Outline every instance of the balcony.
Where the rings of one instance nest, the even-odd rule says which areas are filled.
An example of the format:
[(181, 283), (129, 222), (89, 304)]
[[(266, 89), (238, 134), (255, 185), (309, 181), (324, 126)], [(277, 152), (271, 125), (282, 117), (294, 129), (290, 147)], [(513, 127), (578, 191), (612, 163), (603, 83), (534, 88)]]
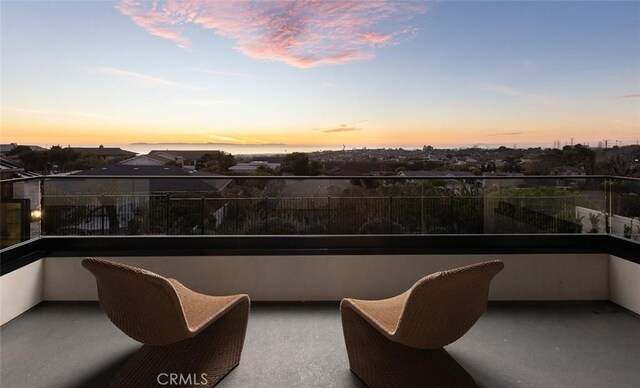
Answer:
[(640, 223), (640, 180), (598, 176), (544, 177), (457, 177), (450, 179), (386, 177), (242, 177), (56, 176), (2, 181), (3, 239), (0, 286), (2, 325), (0, 379), (8, 386), (103, 386), (139, 345), (118, 331), (97, 307), (95, 281), (79, 264), (85, 256), (106, 256), (179, 279), (195, 291), (212, 294), (249, 293), (253, 303), (243, 361), (219, 386), (363, 386), (349, 371), (337, 304), (342, 297), (383, 298), (398, 294), (427, 273), (492, 258), (502, 259), (506, 266), (491, 285), (489, 310), (466, 336), (447, 348), (481, 386), (637, 386), (640, 376), (635, 365), (640, 353), (640, 247), (637, 228)]
[[(636, 363), (640, 355), (639, 318), (609, 302), (544, 305), (538, 304), (493, 304), (472, 330), (446, 349), (466, 368), (480, 386), (491, 387), (514, 386), (539, 387), (635, 387), (640, 378)], [(119, 332), (95, 304), (55, 304), (50, 302), (43, 304), (2, 327), (2, 386), (15, 387), (106, 387), (111, 376), (139, 348), (139, 344)], [(242, 361), (218, 386), (225, 387), (328, 387), (364, 387), (349, 370), (337, 305), (277, 305), (253, 304)]]

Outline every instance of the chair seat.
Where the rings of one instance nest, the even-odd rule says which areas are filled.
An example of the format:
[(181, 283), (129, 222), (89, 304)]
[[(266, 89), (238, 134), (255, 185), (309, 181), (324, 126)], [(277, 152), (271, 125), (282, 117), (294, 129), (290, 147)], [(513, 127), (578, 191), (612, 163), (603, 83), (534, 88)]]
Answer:
[(244, 299), (248, 299), (248, 296), (244, 294), (225, 296), (212, 296), (198, 293), (186, 287), (175, 279), (169, 278), (168, 280), (174, 288), (182, 306), (189, 331), (194, 335), (196, 335), (207, 327)]
[(179, 386), (212, 387), (239, 364), (246, 333), (250, 303), (248, 295), (212, 296), (192, 291), (174, 279), (168, 279), (152, 272), (124, 264), (96, 258), (87, 258), (81, 262), (96, 278), (100, 306), (115, 325), (132, 338), (144, 344), (132, 358), (118, 370), (111, 381), (110, 388), (154, 387), (159, 385), (158, 376), (163, 373), (170, 373), (182, 376), (207, 376), (195, 384), (186, 383)]
[(391, 298), (380, 300), (372, 300), (344, 299), (342, 303), (348, 304), (360, 315), (364, 318), (378, 330), (389, 337), (393, 336), (398, 326), (405, 302), (409, 294), (408, 291), (400, 295)]
[(500, 261), (494, 260), (431, 274), (419, 280), (405, 293), (388, 299), (374, 300), (342, 299), (341, 308), (342, 323), (350, 368), (370, 388), (404, 387), (475, 387), (474, 379), (447, 352), (444, 347), (460, 338), (472, 327), (486, 309), (489, 287), (492, 279), (505, 265)]

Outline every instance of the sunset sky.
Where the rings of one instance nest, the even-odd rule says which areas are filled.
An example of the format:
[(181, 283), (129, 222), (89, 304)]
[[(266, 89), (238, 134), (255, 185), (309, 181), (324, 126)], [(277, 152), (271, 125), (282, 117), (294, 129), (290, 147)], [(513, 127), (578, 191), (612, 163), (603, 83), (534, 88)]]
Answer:
[(217, 2), (196, 0), (126, 1), (1, 1), (1, 141), (46, 145), (122, 145), (134, 142), (205, 142), (363, 147), (384, 146), (463, 146), (475, 144), (552, 146), (554, 140), (596, 143), (603, 138), (635, 143), (640, 137), (640, 2), (396, 2), (374, 1), (344, 2)]

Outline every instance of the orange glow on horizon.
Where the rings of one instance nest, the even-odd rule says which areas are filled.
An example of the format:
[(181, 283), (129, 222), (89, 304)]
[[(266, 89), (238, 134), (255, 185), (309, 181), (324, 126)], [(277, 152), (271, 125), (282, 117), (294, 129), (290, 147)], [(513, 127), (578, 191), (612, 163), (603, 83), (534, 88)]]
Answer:
[(23, 144), (54, 145), (126, 145), (132, 143), (210, 143), (251, 145), (264, 144), (279, 144), (299, 146), (341, 147), (344, 143), (348, 147), (371, 147), (376, 146), (399, 147), (412, 145), (418, 147), (427, 144), (437, 146), (483, 144), (552, 144), (557, 138), (564, 139), (575, 138), (577, 142), (596, 144), (599, 139), (589, 137), (589, 130), (585, 129), (583, 124), (570, 125), (520, 126), (506, 125), (502, 127), (494, 127), (490, 130), (463, 124), (439, 123), (421, 126), (415, 125), (402, 126), (402, 129), (369, 127), (358, 130), (333, 133), (326, 133), (316, 130), (288, 128), (273, 129), (264, 127), (237, 131), (209, 131), (198, 128), (191, 130), (176, 130), (173, 124), (162, 126), (134, 124), (129, 125), (98, 123), (79, 123), (43, 122), (39, 123), (13, 122), (3, 119), (1, 137), (3, 143), (15, 142)]

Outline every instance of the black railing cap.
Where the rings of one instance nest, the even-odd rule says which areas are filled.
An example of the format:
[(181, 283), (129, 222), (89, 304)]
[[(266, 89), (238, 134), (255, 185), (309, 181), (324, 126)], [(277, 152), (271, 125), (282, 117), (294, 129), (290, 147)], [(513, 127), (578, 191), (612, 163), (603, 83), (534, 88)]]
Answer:
[(527, 180), (538, 179), (563, 179), (580, 180), (607, 179), (640, 182), (640, 178), (606, 175), (534, 175), (512, 176), (477, 176), (473, 175), (463, 176), (407, 176), (392, 175), (386, 176), (328, 176), (324, 175), (320, 176), (257, 176), (235, 175), (206, 176), (192, 175), (184, 175), (176, 176), (172, 175), (162, 176), (153, 175), (149, 176), (140, 175), (136, 176), (118, 175), (42, 175), (44, 176), (16, 178), (0, 180), (0, 183), (12, 183), (39, 180), (74, 180), (97, 179), (130, 179), (134, 180), (143, 179), (186, 179), (209, 180), (231, 179), (240, 180), (281, 180), (285, 179), (292, 180), (351, 180), (355, 179), (366, 180), (498, 180), (521, 179)]

